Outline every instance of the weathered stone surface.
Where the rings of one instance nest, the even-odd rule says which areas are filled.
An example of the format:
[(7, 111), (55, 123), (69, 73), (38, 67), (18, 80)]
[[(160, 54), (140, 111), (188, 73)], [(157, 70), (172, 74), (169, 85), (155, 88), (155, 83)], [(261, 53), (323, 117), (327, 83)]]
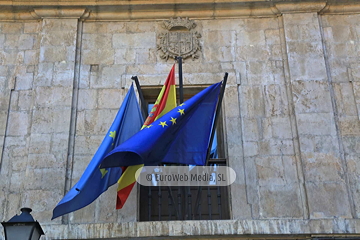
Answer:
[[(116, 186), (111, 188), (92, 204), (70, 215), (50, 221), (52, 209), (70, 187), (77, 182), (103, 139), (131, 83), (131, 76), (137, 75), (143, 87), (162, 86), (173, 63), (160, 58), (156, 48), (157, 33), (163, 31), (160, 20), (99, 22), (93, 16), (105, 16), (97, 12), (90, 13), (93, 21), (80, 22), (76, 19), (47, 18), (36, 21), (25, 20), (0, 23), (0, 143), (1, 169), (0, 220), (8, 220), (24, 205), (32, 207), (34, 216), (46, 230), (46, 239), (102, 238), (175, 236), (173, 237), (212, 235), (226, 238), (238, 234), (276, 234), (286, 235), (309, 234), (346, 234), (360, 232), (357, 219), (360, 215), (359, 183), (360, 127), (359, 119), (360, 99), (359, 42), (360, 31), (358, 14), (346, 15), (332, 15), (328, 5), (319, 15), (311, 3), (298, 2), (272, 8), (271, 18), (238, 18), (243, 12), (238, 9), (230, 11), (218, 8), (222, 3), (199, 10), (192, 9), (197, 16), (197, 30), (201, 35), (202, 52), (200, 58), (195, 60), (187, 59), (183, 62), (184, 84), (191, 86), (207, 86), (222, 79), (225, 71), (230, 73), (222, 109), (225, 153), (229, 166), (235, 170), (238, 178), (230, 188), (231, 220), (212, 221), (152, 222), (137, 222), (138, 210), (138, 193), (133, 191), (124, 208), (118, 212), (114, 210)], [(166, 15), (187, 13), (183, 7), (177, 5), (176, 11), (167, 9)], [(255, 15), (262, 9), (255, 3), (248, 11)], [(133, 7), (128, 17), (137, 18), (141, 14)], [(151, 10), (140, 12), (149, 19)], [(211, 18), (201, 19), (212, 10)], [(294, 9), (310, 11), (293, 13)], [(279, 9), (284, 10), (278, 18)], [(225, 16), (224, 12), (236, 14)]]
[(17, 112), (12, 112), (9, 114), (9, 118), (7, 130), (7, 135), (14, 136), (20, 136), (27, 135), (28, 133), (30, 122), (30, 116), (29, 112), (25, 111), (21, 111)]
[(43, 107), (42, 108), (38, 108), (33, 111), (32, 124), (31, 132), (36, 133), (67, 133), (69, 128), (70, 122), (70, 107), (57, 108), (53, 108)]
[(345, 184), (342, 182), (307, 182), (306, 186), (308, 193), (311, 216), (311, 218), (333, 218), (334, 216), (338, 216), (342, 218), (351, 218), (348, 194), (347, 195)]
[(297, 184), (289, 184), (287, 185), (276, 185), (264, 187), (261, 186), (259, 189), (260, 201), (260, 218), (266, 219), (267, 218), (276, 218), (280, 217), (289, 218), (302, 218), (301, 200), (300, 195), (297, 189)]

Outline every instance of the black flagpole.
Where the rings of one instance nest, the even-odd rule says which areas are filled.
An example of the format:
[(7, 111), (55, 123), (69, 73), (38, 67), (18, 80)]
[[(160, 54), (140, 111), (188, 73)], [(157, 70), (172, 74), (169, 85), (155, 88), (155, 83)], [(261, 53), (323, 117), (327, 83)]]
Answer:
[(228, 74), (226, 71), (225, 73), (222, 85), (220, 90), (218, 102), (216, 108), (214, 122), (210, 138), (210, 140), (207, 151), (205, 166), (209, 165), (208, 164), (211, 152), (211, 149), (215, 134), (219, 116), (220, 115), (221, 107), (222, 102), (224, 94), (228, 76)]
[(180, 104), (184, 102), (183, 91), (183, 84), (182, 67), (182, 57), (180, 56), (178, 56), (174, 59), (178, 61), (179, 81), (179, 92)]
[(141, 104), (142, 114), (144, 118), (144, 120), (145, 120), (148, 114), (148, 110), (147, 109), (145, 100), (140, 86), (139, 81), (137, 76), (132, 76), (131, 79), (135, 81), (136, 87), (138, 91), (140, 102)]
[[(207, 166), (208, 165), (213, 141), (216, 130), (217, 125), (219, 116), (221, 109), (222, 102), (226, 86), (228, 75), (228, 74), (226, 71), (225, 73), (222, 85), (220, 90), (218, 102), (216, 108), (215, 116), (212, 131), (210, 136), (210, 140), (207, 151), (205, 166)], [(193, 219), (195, 220), (196, 213), (197, 215), (199, 211), (199, 204), (201, 200), (201, 193), (202, 189), (201, 185), (198, 189), (198, 192), (196, 201), (195, 205), (196, 209), (194, 212)]]

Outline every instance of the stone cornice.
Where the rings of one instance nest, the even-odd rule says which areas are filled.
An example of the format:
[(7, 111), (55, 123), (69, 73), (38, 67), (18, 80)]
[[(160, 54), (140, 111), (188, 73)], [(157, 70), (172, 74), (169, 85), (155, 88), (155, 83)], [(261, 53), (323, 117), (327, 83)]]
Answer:
[(85, 8), (34, 8), (32, 12), (29, 13), (35, 18), (42, 18), (40, 19), (47, 18), (75, 18), (84, 19), (88, 17), (89, 17), (89, 11)]
[(301, 238), (297, 235), (302, 235), (301, 239), (307, 239), (311, 236), (331, 235), (332, 237), (344, 235), (350, 236), (351, 235), (359, 237), (360, 227), (360, 219), (342, 219), (336, 218), (334, 219), (312, 219), (308, 220), (294, 219), (286, 219), (278, 220), (274, 219), (264, 220), (213, 220), (201, 221), (197, 220), (191, 221), (174, 221), (142, 222), (111, 223), (93, 224), (72, 224), (64, 225), (50, 224), (46, 225), (42, 224), (45, 232), (50, 232), (54, 235), (46, 237), (53, 239), (87, 239), (92, 238), (97, 239), (104, 238), (109, 239), (145, 237), (147, 238), (156, 237), (187, 237), (191, 236), (193, 240), (199, 236), (218, 236), (222, 239), (229, 237), (249, 235), (258, 237), (262, 239), (272, 235), (271, 239), (277, 239), (281, 236), (288, 235), (285, 239), (289, 239), (296, 234), (296, 240)]
[(282, 13), (294, 13), (313, 12), (319, 12), (324, 9), (327, 4), (326, 2), (303, 2), (293, 3), (289, 2), (287, 3), (279, 3), (275, 4), (275, 7)]
[(290, 0), (285, 2), (280, 0), (242, 0), (238, 1), (228, 0), (165, 0), (151, 1), (147, 0), (137, 1), (103, 1), (99, 0), (87, 1), (74, 0), (62, 1), (0, 1), (0, 20), (26, 20), (48, 18), (77, 18), (88, 21), (124, 21), (147, 20), (161, 20), (168, 19), (172, 17), (188, 17), (194, 19), (242, 18), (261, 17), (274, 17), (285, 13), (317, 12), (321, 14), (353, 14), (360, 13), (360, 0), (339, 1), (331, 0), (326, 0), (300, 1)]

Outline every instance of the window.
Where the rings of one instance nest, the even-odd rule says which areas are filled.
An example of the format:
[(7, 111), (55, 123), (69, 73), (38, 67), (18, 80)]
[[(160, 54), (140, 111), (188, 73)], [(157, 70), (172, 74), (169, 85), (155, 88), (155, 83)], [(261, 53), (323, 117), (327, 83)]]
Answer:
[[(207, 187), (148, 187), (140, 185), (139, 197), (140, 201), (140, 221), (158, 221), (181, 220), (205, 220), (230, 219), (228, 199), (228, 187), (211, 186)], [(222, 137), (223, 135), (221, 113), (220, 115), (214, 141), (212, 154), (208, 165), (216, 165), (223, 166), (227, 165), (224, 152)], [(149, 88), (143, 87), (142, 91), (147, 105), (151, 105), (155, 102), (161, 88)], [(206, 87), (205, 86), (184, 87), (184, 100), (187, 100)], [(177, 90), (177, 96), (179, 96), (178, 88)]]

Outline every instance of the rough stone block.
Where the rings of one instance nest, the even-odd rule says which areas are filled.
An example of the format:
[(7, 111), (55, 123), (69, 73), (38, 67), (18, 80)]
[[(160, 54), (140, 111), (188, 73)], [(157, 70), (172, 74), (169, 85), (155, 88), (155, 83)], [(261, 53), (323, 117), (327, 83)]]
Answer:
[(259, 143), (259, 153), (263, 155), (293, 155), (294, 153), (294, 149), (293, 142), (292, 140), (274, 139), (267, 139), (269, 140), (264, 140), (260, 142)]
[(40, 22), (36, 21), (28, 21), (24, 23), (24, 33), (38, 33), (40, 29)]
[(102, 34), (98, 33), (96, 34), (83, 34), (82, 41), (82, 48), (85, 49), (95, 50), (99, 48), (111, 49), (112, 47), (112, 34)]
[[(183, 77), (184, 85), (196, 85), (200, 84), (207, 85), (217, 83), (221, 80), (223, 79), (223, 73), (219, 73), (215, 74), (211, 73), (201, 73), (187, 74), (183, 73)], [(160, 81), (160, 85), (163, 85), (164, 83), (164, 79), (166, 79), (167, 75), (166, 77), (161, 79)]]
[(344, 171), (341, 162), (340, 158), (332, 154), (322, 153), (302, 153), (302, 156), (306, 181), (315, 182), (328, 182), (343, 181), (343, 177)]
[(53, 47), (54, 46), (48, 47), (42, 46), (40, 49), (40, 55), (39, 59), (41, 63), (46, 62), (57, 62), (66, 61), (67, 59), (67, 50), (65, 46)]
[(255, 156), (259, 154), (258, 146), (258, 142), (244, 142), (243, 146), (244, 152), (244, 157), (251, 157)]
[(240, 110), (241, 116), (252, 117), (261, 117), (265, 115), (265, 110), (262, 87), (258, 86), (240, 86), (239, 89), (240, 101), (240, 105), (241, 109)]
[(81, 71), (80, 77), (79, 88), (89, 88), (90, 82), (90, 65), (87, 65), (81, 64), (80, 69), (80, 73)]
[(335, 216), (345, 218), (351, 218), (349, 202), (348, 196), (344, 182), (306, 182), (306, 186), (309, 204), (310, 216), (313, 219), (322, 218), (332, 218)]
[[(114, 119), (118, 111), (118, 109), (111, 110), (107, 109), (103, 109), (99, 110), (85, 110), (84, 121), (83, 123), (77, 123), (79, 124), (83, 124), (84, 126), (84, 133), (87, 134), (106, 134)], [(79, 128), (82, 129), (82, 127)]]
[(52, 134), (31, 134), (30, 139), (29, 149), (29, 153), (35, 154), (39, 154), (50, 153), (51, 135)]
[(4, 110), (0, 110), (0, 135), (1, 135), (5, 132), (6, 128), (7, 121), (8, 111)]
[(51, 86), (51, 82), (53, 77), (54, 69), (54, 63), (50, 63), (44, 62), (46, 63), (39, 63), (38, 65), (38, 69), (37, 74), (34, 79), (34, 87), (37, 86)]
[(219, 47), (215, 49), (213, 48), (215, 47), (204, 47), (204, 57), (206, 61), (211, 62), (233, 62), (235, 59), (235, 48), (233, 47)]
[(17, 49), (19, 46), (19, 39), (21, 35), (19, 34), (6, 34), (6, 36), (4, 44), (4, 48), (7, 49)]
[(336, 100), (337, 109), (339, 116), (358, 116), (357, 111), (356, 104), (354, 104), (355, 97), (354, 95), (354, 91), (352, 83), (333, 83), (333, 84)]
[(79, 92), (78, 100), (78, 104), (77, 108), (79, 111), (89, 109), (93, 109), (97, 108), (98, 95), (98, 91), (93, 89), (80, 89)]
[(38, 108), (33, 111), (32, 126), (32, 130), (31, 128), (32, 133), (39, 133), (37, 134), (46, 133), (68, 133), (70, 125), (70, 117), (71, 109), (70, 107), (58, 108), (50, 108), (44, 107), (42, 108)]
[(230, 30), (228, 31), (234, 30), (238, 30), (239, 28), (244, 26), (246, 20), (242, 19), (223, 19), (220, 21), (207, 20), (201, 21), (203, 31), (225, 30)]
[(338, 44), (332, 43), (334, 44), (329, 45), (329, 48), (330, 56), (336, 56), (337, 58), (342, 57), (340, 58), (355, 57), (357, 56), (357, 48), (354, 42), (352, 43), (347, 42), (345, 43), (336, 43)]
[[(114, 211), (116, 204), (117, 184), (115, 184), (111, 187), (105, 192), (96, 200), (97, 220), (99, 222), (116, 222), (118, 215), (117, 217), (119, 211)], [(134, 209), (136, 204), (131, 204), (132, 203), (136, 201), (138, 199), (134, 198), (136, 199), (126, 199), (128, 200), (126, 202), (130, 200), (130, 204), (127, 204), (130, 208)], [(135, 212), (127, 212), (134, 217), (136, 216)], [(123, 209), (127, 208), (125, 207), (125, 205)], [(134, 188), (136, 188), (135, 185)]]
[(277, 29), (279, 28), (278, 19), (276, 18), (270, 18), (265, 20), (264, 18), (254, 19), (256, 18), (248, 18), (244, 20), (244, 26), (246, 31), (253, 31), (267, 29)]
[(123, 91), (120, 89), (100, 89), (99, 88), (97, 97), (98, 103), (98, 108), (108, 108), (119, 109), (123, 100), (125, 91)]
[(287, 114), (288, 112), (288, 103), (286, 91), (285, 86), (280, 85), (276, 84), (272, 84), (264, 86), (264, 92), (265, 108), (265, 112), (266, 116), (283, 116)]
[(10, 180), (10, 184), (9, 189), (11, 189), (11, 192), (21, 192), (22, 188), (23, 183), (24, 185), (23, 177), (24, 179), (24, 174), (23, 169), (19, 171), (21, 172), (12, 171), (11, 173)]
[(223, 111), (227, 117), (240, 117), (239, 100), (239, 94), (237, 86), (233, 87), (228, 86), (225, 90), (223, 102), (224, 102), (223, 107), (222, 106)]
[[(126, 32), (129, 33), (136, 33), (151, 32), (155, 32), (155, 24), (152, 22), (140, 22), (135, 21), (131, 22), (126, 22)], [(115, 28), (116, 29), (114, 25), (116, 25), (114, 24), (112, 25), (108, 25), (108, 31), (110, 31), (115, 32), (113, 29)], [(122, 31), (116, 30), (116, 32), (122, 32), (123, 32), (123, 26), (119, 26), (121, 27), (120, 30)], [(119, 28), (118, 26), (117, 28)]]
[(299, 192), (297, 184), (291, 184), (287, 185), (277, 185), (273, 186), (259, 187), (260, 203), (260, 218), (296, 218), (302, 218), (303, 214), (300, 192)]
[(11, 153), (11, 160), (12, 170), (15, 171), (19, 171), (23, 173), (24, 169), (26, 169), (27, 165), (27, 161), (26, 163), (28, 153), (26, 148), (24, 147), (10, 147), (12, 148)]
[(23, 91), (18, 91), (18, 109), (21, 110), (30, 110), (33, 104), (33, 91), (31, 90), (27, 90)]
[(82, 53), (82, 63), (85, 64), (89, 65), (94, 64), (105, 64), (110, 65), (114, 64), (114, 58), (115, 52), (114, 54), (114, 49), (99, 48), (97, 49), (91, 49), (83, 50)]
[(230, 209), (232, 209), (232, 213), (234, 218), (237, 219), (246, 219), (251, 218), (251, 208), (247, 201), (246, 196), (247, 196), (245, 184), (239, 184), (235, 182), (231, 186), (230, 190), (231, 192), (231, 196), (237, 196), (232, 199)]
[(7, 135), (16, 136), (23, 136), (28, 134), (28, 130), (30, 127), (30, 117), (28, 112), (26, 111), (21, 111), (17, 112), (10, 112), (7, 130)]
[(7, 197), (7, 204), (4, 212), (7, 214), (4, 217), (6, 220), (7, 221), (11, 219), (15, 214), (20, 214), (20, 213), (19, 209), (22, 207), (20, 199), (21, 199), (21, 194), (18, 193), (20, 192), (17, 192), (13, 193), (9, 193)]
[(295, 54), (289, 54), (289, 60), (290, 76), (292, 80), (305, 80), (303, 81), (312, 80), (323, 80), (327, 78), (325, 64), (323, 56), (309, 57), (300, 56)]
[(298, 131), (300, 135), (306, 135), (304, 134), (315, 135), (330, 135), (334, 136), (336, 135), (336, 131), (333, 117), (333, 113), (303, 113), (301, 114), (297, 114), (297, 117)]
[[(22, 193), (22, 197), (21, 206), (31, 206), (33, 211), (32, 216), (43, 225), (50, 224), (55, 224), (51, 220), (52, 215), (52, 211), (54, 207), (60, 201), (63, 196), (63, 190), (64, 186), (57, 188), (53, 188), (49, 190), (42, 189), (32, 190), (26, 190)], [(59, 173), (55, 173), (54, 175), (59, 175)], [(63, 179), (64, 181), (64, 176)]]
[(76, 31), (77, 29), (77, 27), (78, 19), (73, 18), (75, 19), (45, 19), (43, 20), (42, 29), (42, 33), (48, 33), (56, 31), (61, 31), (65, 32)]
[(71, 46), (76, 44), (76, 31), (71, 31), (67, 32), (63, 31), (51, 31), (50, 33), (46, 33), (41, 35), (41, 46), (45, 47), (58, 46), (58, 47), (65, 46)]
[(59, 133), (53, 134), (52, 133), (51, 149), (51, 153), (53, 153), (56, 157), (59, 161), (60, 160), (59, 155), (62, 156), (61, 154), (65, 155), (64, 156), (61, 160), (65, 161), (67, 153), (68, 147), (69, 138), (69, 134), (67, 133), (63, 134)]
[(24, 56), (24, 64), (29, 65), (34, 65), (38, 63), (38, 57), (39, 53), (38, 50), (26, 50)]
[(243, 124), (242, 122), (243, 128), (243, 137), (244, 141), (258, 141), (260, 138), (260, 132), (259, 128), (260, 123), (258, 123), (258, 119), (256, 118), (243, 118)]
[(35, 105), (38, 107), (60, 107), (58, 106), (70, 107), (72, 102), (72, 89), (67, 87), (37, 87), (35, 91), (36, 95), (35, 96)]
[(220, 47), (218, 46), (227, 47), (234, 47), (236, 42), (236, 32), (234, 31), (206, 31), (202, 36), (202, 38), (204, 42), (204, 46), (213, 47)]
[(360, 122), (358, 116), (351, 116), (347, 117), (341, 117), (339, 120), (339, 128), (342, 136), (352, 135), (353, 136), (360, 136)]
[(241, 140), (242, 136), (241, 129), (241, 121), (238, 117), (235, 117), (231, 118), (225, 118), (225, 123), (227, 131), (230, 131), (234, 134), (227, 134), (226, 137), (227, 152), (229, 157), (237, 157), (242, 156), (242, 144)]
[(86, 223), (93, 222), (96, 216), (95, 209), (96, 211), (96, 201), (92, 203), (84, 208), (78, 210), (70, 214), (70, 222), (75, 224), (78, 223)]
[(120, 48), (115, 50), (115, 64), (126, 64), (130, 62), (135, 62), (136, 58), (136, 49)]
[(0, 51), (0, 63), (2, 63), (4, 65), (19, 65), (23, 63), (24, 61), (24, 51), (20, 51), (15, 49), (11, 49), (4, 51)]
[(117, 33), (113, 34), (112, 43), (114, 48), (129, 48), (133, 47), (140, 48), (147, 48), (145, 49), (152, 48), (156, 48), (156, 34), (153, 32), (147, 32), (145, 33), (134, 33), (130, 34), (126, 33)]
[(268, 45), (276, 44), (279, 45), (280, 43), (280, 33), (279, 29), (268, 29), (264, 31), (265, 37), (265, 43)]
[(24, 24), (22, 23), (10, 22), (12, 23), (3, 23), (1, 30), (2, 30), (2, 33), (8, 33), (13, 34), (18, 33), (22, 33), (24, 26)]
[(341, 139), (343, 140), (344, 151), (348, 154), (354, 155), (359, 154), (360, 154), (360, 136), (345, 136)]
[(295, 109), (297, 113), (325, 112), (331, 112), (332, 110), (331, 100), (330, 96), (328, 83), (324, 81), (295, 81), (292, 83), (293, 87), (293, 93), (295, 105)]
[[(87, 154), (94, 154), (100, 145), (105, 136), (105, 134), (101, 135), (83, 136), (78, 136), (76, 137), (75, 148), (75, 155)], [(87, 157), (88, 161), (92, 158), (92, 155), (91, 155), (90, 159), (88, 158)], [(83, 168), (82, 172), (84, 170)]]
[(235, 60), (238, 61), (264, 61), (268, 60), (271, 56), (271, 52), (262, 45), (245, 45), (247, 46), (242, 46), (236, 47), (235, 52), (236, 50), (236, 56)]
[(299, 138), (301, 151), (303, 153), (330, 153), (335, 155), (337, 154), (339, 150), (338, 141), (339, 141), (336, 136), (320, 136), (308, 135), (306, 136), (302, 136)]
[(91, 76), (90, 79), (90, 84), (91, 88), (119, 88), (120, 84), (120, 77), (125, 71), (125, 66), (121, 65), (114, 65), (110, 66), (100, 66), (100, 72), (95, 76)]
[(238, 46), (258, 46), (265, 45), (265, 34), (264, 30), (259, 30), (257, 31), (240, 31), (237, 38), (236, 42)]
[(64, 187), (65, 181), (64, 183), (65, 175), (65, 168), (58, 166), (59, 167), (49, 168), (44, 168), (40, 169), (34, 168), (27, 168), (26, 171), (26, 176), (27, 182), (24, 187), (25, 189), (30, 190), (38, 190), (40, 189), (44, 191), (49, 190), (61, 191)]

